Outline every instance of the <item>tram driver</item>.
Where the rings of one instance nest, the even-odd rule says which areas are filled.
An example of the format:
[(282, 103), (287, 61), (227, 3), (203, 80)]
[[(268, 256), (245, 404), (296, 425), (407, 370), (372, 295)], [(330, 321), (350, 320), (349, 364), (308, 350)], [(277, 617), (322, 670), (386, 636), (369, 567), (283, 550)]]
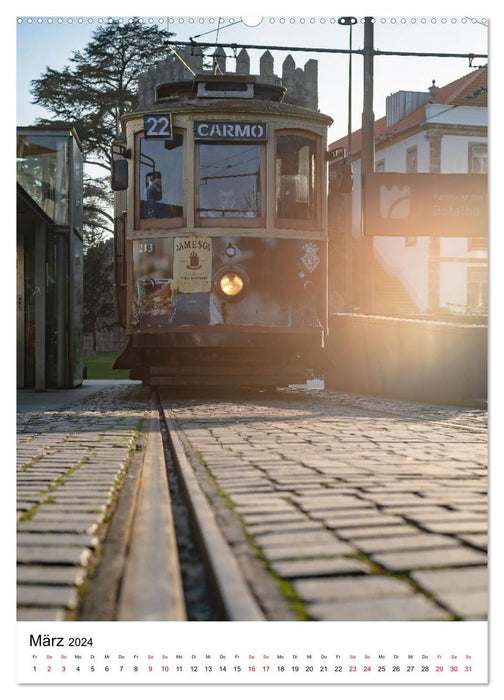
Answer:
[(159, 216), (158, 211), (158, 203), (162, 198), (162, 177), (160, 172), (151, 172), (148, 176), (146, 191), (146, 197), (145, 218), (156, 218)]

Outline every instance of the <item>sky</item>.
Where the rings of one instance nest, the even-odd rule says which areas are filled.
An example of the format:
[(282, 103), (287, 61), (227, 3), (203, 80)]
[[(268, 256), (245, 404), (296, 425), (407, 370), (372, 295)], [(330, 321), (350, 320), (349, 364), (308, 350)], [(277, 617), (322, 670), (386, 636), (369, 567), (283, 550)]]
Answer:
[[(177, 40), (187, 40), (191, 37), (201, 41), (274, 46), (309, 47), (349, 49), (350, 27), (338, 24), (338, 15), (306, 15), (276, 14), (257, 18), (226, 13), (210, 16), (207, 11), (203, 14), (167, 17), (154, 15), (142, 18), (143, 22), (155, 24), (174, 33)], [(44, 8), (44, 14), (21, 13), (16, 21), (16, 125), (30, 125), (44, 113), (31, 103), (30, 81), (39, 77), (47, 66), (60, 70), (75, 51), (84, 47), (101, 23), (110, 20), (108, 15), (85, 15), (49, 14)], [(374, 48), (385, 51), (403, 51), (488, 54), (488, 20), (486, 16), (467, 15), (452, 14), (416, 16), (391, 14), (375, 15)], [(377, 56), (374, 65), (374, 111), (377, 119), (385, 114), (385, 100), (388, 95), (400, 90), (426, 91), (433, 81), (440, 87), (487, 63), (485, 58), (475, 59), (471, 68), (467, 58), (385, 57)], [(346, 135), (348, 126), (349, 58), (347, 54), (331, 54), (295, 51), (291, 53), (298, 67), (303, 67), (307, 60), (314, 57), (319, 63), (319, 109), (332, 117), (334, 121), (329, 133), (330, 141)], [(360, 128), (362, 110), (363, 60), (359, 54), (352, 57), (352, 130)], [(352, 44), (354, 49), (363, 48), (363, 15), (356, 14), (358, 22), (352, 29)], [(280, 75), (282, 63), (289, 51), (272, 51), (275, 61), (275, 72)], [(259, 57), (263, 51), (251, 51), (251, 73), (259, 73)], [(227, 48), (227, 71), (234, 68), (233, 51)], [(133, 15), (110, 14), (112, 18), (127, 22)]]

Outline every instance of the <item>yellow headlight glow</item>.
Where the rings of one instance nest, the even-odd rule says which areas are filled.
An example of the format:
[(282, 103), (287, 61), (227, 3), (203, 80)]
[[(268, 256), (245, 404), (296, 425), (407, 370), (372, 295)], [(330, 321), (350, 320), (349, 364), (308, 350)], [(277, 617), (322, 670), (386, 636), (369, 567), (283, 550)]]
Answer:
[(244, 282), (242, 278), (237, 274), (233, 272), (224, 274), (219, 282), (220, 288), (225, 295), (231, 296), (235, 296), (242, 291), (244, 286)]

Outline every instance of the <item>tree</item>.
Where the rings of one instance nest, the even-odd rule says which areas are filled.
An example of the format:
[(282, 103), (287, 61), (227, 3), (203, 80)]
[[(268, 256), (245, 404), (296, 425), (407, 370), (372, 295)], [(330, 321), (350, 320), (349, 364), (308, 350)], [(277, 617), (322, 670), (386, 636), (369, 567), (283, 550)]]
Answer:
[[(170, 53), (168, 47), (171, 34), (153, 25), (146, 25), (136, 19), (126, 24), (112, 23), (98, 28), (85, 48), (74, 52), (67, 65), (60, 71), (47, 67), (40, 78), (32, 81), (33, 103), (42, 106), (52, 115), (52, 119), (38, 119), (39, 124), (71, 124), (77, 131), (83, 150), (84, 163), (110, 171), (111, 145), (117, 130), (117, 119), (120, 114), (134, 110), (137, 103), (137, 75), (146, 70), (158, 60), (167, 58)], [(113, 218), (111, 214), (112, 196), (108, 177), (93, 177), (85, 175), (83, 196), (84, 220), (84, 330), (93, 334), (93, 346), (96, 351), (96, 331), (113, 324), (111, 241), (106, 239), (113, 231)]]
[(92, 334), (93, 340), (93, 352), (97, 351), (97, 331), (105, 329), (115, 325), (113, 318), (114, 309), (111, 292), (112, 254), (111, 246), (113, 241), (109, 240), (97, 240), (85, 250), (83, 272), (84, 284), (83, 321), (84, 331)]
[(92, 177), (85, 174), (83, 186), (83, 213), (84, 235), (84, 254), (91, 247), (111, 234), (113, 234), (113, 217), (110, 212), (113, 204), (113, 197), (108, 177)]
[(83, 280), (84, 291), (83, 308), (83, 318), (84, 332), (92, 334), (93, 344), (93, 351), (97, 352), (97, 331), (107, 329), (115, 326), (112, 296), (112, 242), (110, 238), (104, 240), (108, 234), (113, 233), (113, 216), (108, 212), (112, 203), (112, 195), (108, 178), (93, 178), (85, 175), (84, 182), (84, 235)]
[(38, 124), (71, 123), (76, 129), (82, 144), (85, 163), (97, 165), (106, 169), (110, 167), (110, 146), (116, 131), (117, 118), (119, 114), (133, 110), (137, 102), (137, 75), (146, 70), (158, 60), (167, 58), (169, 54), (168, 43), (172, 35), (155, 25), (146, 25), (136, 19), (123, 25), (116, 22), (98, 28), (85, 48), (74, 52), (67, 65), (60, 71), (48, 67), (40, 78), (32, 81), (33, 104), (38, 104), (53, 115), (53, 119), (39, 119)]

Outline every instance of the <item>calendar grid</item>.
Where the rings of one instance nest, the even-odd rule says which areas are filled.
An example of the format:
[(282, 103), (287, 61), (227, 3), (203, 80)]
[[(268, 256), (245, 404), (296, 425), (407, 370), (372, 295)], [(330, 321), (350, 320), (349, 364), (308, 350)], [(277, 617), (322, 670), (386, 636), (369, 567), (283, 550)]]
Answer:
[(270, 684), (279, 683), (333, 684), (384, 683), (482, 684), (487, 682), (486, 652), (487, 642), (487, 623), (367, 623), (356, 623), (194, 623), (123, 623), (40, 625), (18, 623), (18, 682), (22, 684), (67, 683), (162, 683), (167, 684), (224, 683)]

